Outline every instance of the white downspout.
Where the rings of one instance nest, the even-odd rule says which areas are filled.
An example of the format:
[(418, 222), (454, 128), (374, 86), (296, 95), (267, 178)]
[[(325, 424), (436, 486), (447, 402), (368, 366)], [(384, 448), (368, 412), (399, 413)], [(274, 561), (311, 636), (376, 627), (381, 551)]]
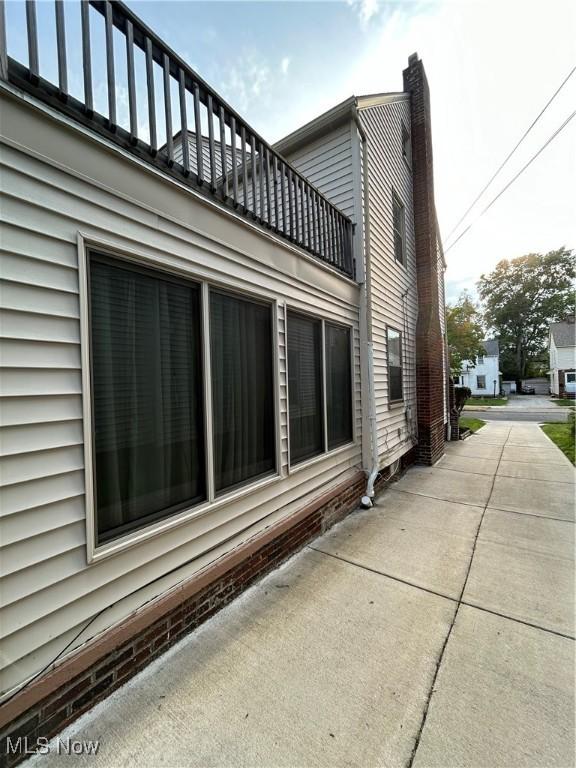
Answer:
[(363, 319), (366, 332), (365, 346), (367, 362), (369, 427), (371, 452), (371, 468), (368, 478), (365, 494), (362, 498), (361, 502), (364, 507), (371, 507), (374, 496), (374, 485), (379, 472), (379, 464), (376, 408), (374, 378), (374, 351), (372, 335), (372, 306), (370, 256), (370, 227), (368, 183), (367, 148), (367, 137), (359, 118), (356, 100), (352, 108), (352, 117), (359, 133), (362, 144), (362, 179), (364, 207), (363, 216), (365, 263), (364, 285), (360, 298), (360, 314)]
[(372, 451), (372, 468), (367, 482), (366, 493), (361, 502), (364, 507), (371, 507), (374, 496), (374, 485), (379, 472), (379, 461), (377, 435), (377, 430), (376, 409), (374, 383), (374, 354), (373, 343), (371, 340), (366, 343), (368, 360), (369, 396), (369, 417)]

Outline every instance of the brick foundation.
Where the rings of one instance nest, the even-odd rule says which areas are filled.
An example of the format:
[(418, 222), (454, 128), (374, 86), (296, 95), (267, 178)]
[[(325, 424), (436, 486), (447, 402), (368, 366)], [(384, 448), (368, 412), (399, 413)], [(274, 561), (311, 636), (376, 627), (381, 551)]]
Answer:
[[(149, 663), (232, 601), (245, 590), (356, 508), (365, 489), (366, 477), (359, 471), (351, 480), (322, 495), (290, 517), (251, 540), (192, 579), (161, 605), (153, 605), (128, 620), (125, 625), (110, 631), (94, 642), (89, 643), (51, 672), (34, 681), (13, 698), (0, 705), (0, 765), (10, 768), (25, 758), (25, 754), (7, 755), (7, 737), (14, 744), (18, 737), (27, 738), (29, 748), (33, 750), (39, 737), (51, 738), (89, 709), (125, 683)], [(411, 452), (401, 459), (403, 469), (415, 459)], [(387, 477), (380, 476), (375, 487), (379, 491), (387, 484)]]
[(418, 301), (418, 314), (416, 337), (417, 408), (418, 420), (418, 461), (427, 464), (433, 464), (443, 455), (445, 434), (444, 423), (444, 396), (445, 378), (443, 364), (443, 340), (440, 322), (440, 312), (444, 312), (440, 294), (440, 281), (444, 279), (439, 267), (438, 244), (439, 240), (434, 197), (430, 99), (429, 88), (422, 63), (414, 53), (409, 60), (409, 67), (403, 72), (404, 90), (411, 95), (411, 133), (416, 262)]

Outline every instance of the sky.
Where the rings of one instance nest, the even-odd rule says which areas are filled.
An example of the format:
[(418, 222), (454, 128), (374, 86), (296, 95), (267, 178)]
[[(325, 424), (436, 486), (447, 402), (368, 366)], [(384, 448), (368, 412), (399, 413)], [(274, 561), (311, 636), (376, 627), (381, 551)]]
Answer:
[[(271, 143), (351, 95), (402, 90), (402, 72), (411, 53), (417, 52), (424, 63), (431, 90), (436, 206), (447, 262), (447, 301), (454, 301), (463, 289), (474, 291), (476, 281), (502, 259), (576, 245), (576, 117), (566, 127), (483, 217), (477, 216), (576, 108), (576, 72), (493, 184), (452, 237), (448, 237), (458, 220), (576, 63), (576, 1), (456, 0), (383, 2), (379, 0), (258, 0), (187, 1), (127, 0), (130, 7), (259, 131)], [(56, 68), (52, 3), (38, 2), (41, 67), (54, 80)], [(22, 1), (8, 0), (7, 9), (9, 54), (22, 59), (25, 44)], [(68, 44), (72, 86), (81, 91), (79, 47)], [(67, 24), (74, 29), (73, 5), (67, 2)], [(450, 249), (457, 235), (471, 222), (472, 228)], [(97, 101), (106, 101), (103, 83), (96, 93)]]

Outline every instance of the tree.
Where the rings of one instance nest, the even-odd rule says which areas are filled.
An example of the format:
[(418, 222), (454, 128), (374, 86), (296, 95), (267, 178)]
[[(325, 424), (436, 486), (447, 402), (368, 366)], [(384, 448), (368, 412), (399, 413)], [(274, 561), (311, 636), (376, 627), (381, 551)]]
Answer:
[(450, 353), (450, 368), (453, 376), (459, 375), (464, 361), (470, 361), (471, 367), (477, 356), (486, 353), (482, 344), (484, 336), (481, 320), (481, 314), (478, 307), (467, 291), (463, 291), (454, 305), (447, 305), (446, 310), (447, 336)]
[(489, 275), (482, 275), (478, 283), (478, 292), (484, 306), (484, 321), (499, 339), (501, 354), (501, 368), (506, 378), (524, 379), (530, 365), (536, 364), (545, 351), (550, 322), (561, 320), (575, 311), (575, 290), (576, 267), (572, 250), (563, 247), (543, 255), (535, 253), (508, 260), (501, 260)]

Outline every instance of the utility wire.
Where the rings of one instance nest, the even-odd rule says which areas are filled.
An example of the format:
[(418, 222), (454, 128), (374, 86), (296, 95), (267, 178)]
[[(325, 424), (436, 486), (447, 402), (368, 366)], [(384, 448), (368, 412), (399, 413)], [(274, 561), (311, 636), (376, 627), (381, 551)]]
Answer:
[(518, 178), (569, 123), (576, 115), (576, 110), (566, 118), (566, 119), (544, 144), (530, 159), (506, 185), (491, 201), (481, 212), (476, 219), (472, 221), (460, 235), (445, 250), (445, 254), (451, 249), (492, 206), (501, 196)]
[(447, 243), (454, 233), (475, 205), (499, 174), (522, 143), (565, 85), (576, 70), (576, 65), (569, 73), (548, 101), (517, 143), (498, 168), (462, 216), (446, 238)]

